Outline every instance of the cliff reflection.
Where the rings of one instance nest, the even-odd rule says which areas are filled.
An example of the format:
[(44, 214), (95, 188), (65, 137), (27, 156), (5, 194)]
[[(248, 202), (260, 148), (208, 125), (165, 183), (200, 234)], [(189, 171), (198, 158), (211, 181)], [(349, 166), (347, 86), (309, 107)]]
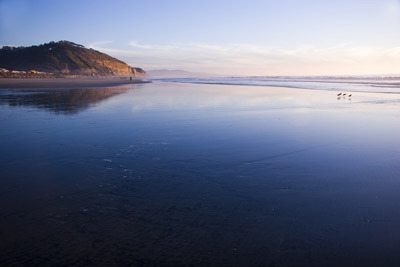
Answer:
[(131, 86), (127, 86), (123, 87), (99, 88), (86, 88), (64, 89), (14, 89), (0, 92), (0, 105), (8, 105), (12, 107), (16, 107), (27, 106), (34, 107), (58, 114), (71, 115), (78, 113), (95, 105), (100, 102), (125, 92), (133, 88)]

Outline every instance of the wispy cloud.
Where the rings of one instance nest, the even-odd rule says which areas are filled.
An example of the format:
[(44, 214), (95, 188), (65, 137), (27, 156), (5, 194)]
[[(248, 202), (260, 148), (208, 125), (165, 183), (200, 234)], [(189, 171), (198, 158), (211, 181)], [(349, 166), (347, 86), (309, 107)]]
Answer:
[(148, 45), (143, 45), (138, 43), (140, 42), (134, 41), (133, 41), (129, 43), (130, 46), (138, 49), (152, 49), (155, 47)]
[(111, 40), (101, 40), (103, 41), (98, 41), (91, 43), (86, 47), (95, 49), (104, 45), (110, 44), (114, 42)]
[(384, 47), (362, 46), (351, 43), (342, 43), (327, 47), (304, 46), (288, 49), (243, 43), (239, 44), (217, 45), (213, 44), (197, 43), (145, 44), (135, 41), (130, 42), (128, 48), (120, 49), (106, 48), (104, 44), (110, 44), (109, 40), (91, 44), (90, 47), (108, 53), (124, 60), (131, 65), (140, 66), (146, 69), (181, 69), (199, 72), (214, 72), (219, 74), (262, 75), (269, 75), (346, 74), (391, 73), (398, 71), (397, 67), (400, 57), (400, 47)]

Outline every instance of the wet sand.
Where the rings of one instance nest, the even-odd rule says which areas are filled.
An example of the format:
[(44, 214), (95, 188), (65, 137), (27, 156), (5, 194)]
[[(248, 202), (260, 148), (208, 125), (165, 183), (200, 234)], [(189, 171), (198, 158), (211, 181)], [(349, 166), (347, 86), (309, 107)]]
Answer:
[(351, 98), (337, 98), (337, 91), (305, 90), (284, 88), (155, 83), (128, 85), (116, 88), (55, 90), (3, 90), (0, 95), (0, 266), (298, 266), (399, 266), (400, 223), (399, 166), (400, 149), (399, 98), (396, 94), (357, 93)]
[(146, 81), (140, 79), (128, 80), (130, 79), (110, 78), (103, 78), (105, 79), (97, 78), (90, 79), (78, 78), (65, 78), (43, 79), (20, 79), (2, 78), (0, 81), (0, 89), (15, 88), (70, 88), (93, 87), (107, 87), (120, 85), (131, 84), (146, 83)]

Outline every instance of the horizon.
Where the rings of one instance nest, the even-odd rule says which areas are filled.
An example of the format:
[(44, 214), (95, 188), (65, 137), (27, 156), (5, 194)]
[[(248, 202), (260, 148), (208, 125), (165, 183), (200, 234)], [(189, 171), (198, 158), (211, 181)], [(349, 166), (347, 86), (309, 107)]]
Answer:
[[(345, 77), (354, 78), (400, 78), (400, 73), (392, 73), (370, 74), (360, 74), (362, 75), (350, 74), (338, 75), (334, 74), (324, 75), (230, 75), (216, 74), (204, 72), (195, 72), (186, 70), (176, 69), (149, 69), (145, 72), (165, 72), (170, 73), (175, 72), (180, 73), (184, 73), (188, 75), (194, 75), (189, 77), (199, 77), (195, 75), (200, 75), (205, 78), (208, 77), (210, 78), (215, 77), (249, 77), (256, 78), (254, 77), (281, 78), (322, 78), (326, 77), (333, 78), (347, 78)], [(50, 41), (45, 43), (37, 44), (33, 44), (30, 46), (21, 46), (5, 45), (1, 45), (1, 49), (5, 47), (20, 48), (24, 48), (34, 46), (46, 45), (52, 42), (56, 43), (63, 42), (68, 42), (75, 45), (80, 46), (87, 49), (93, 49), (77, 43), (67, 40), (60, 40), (58, 41)], [(139, 68), (141, 67), (133, 66), (130, 67)], [(115, 58), (119, 61), (121, 59)], [(174, 75), (170, 77), (175, 77)]]
[(154, 1), (145, 3), (138, 1), (119, 1), (113, 4), (106, 1), (96, 1), (96, 5), (89, 3), (72, 2), (64, 3), (45, 1), (21, 1), (2, 0), (0, 4), (0, 46), (27, 46), (62, 40), (68, 40), (108, 54), (121, 60), (132, 66), (142, 68), (147, 71), (164, 69), (232, 76), (343, 76), (398, 75), (400, 68), (398, 63), (400, 58), (400, 37), (397, 33), (400, 29), (400, 0), (368, 1), (337, 1), (333, 3), (322, 3), (313, 0), (275, 2), (271, 1), (252, 1), (245, 5), (238, 1), (204, 1), (200, 3), (188, 3), (181, 1)]

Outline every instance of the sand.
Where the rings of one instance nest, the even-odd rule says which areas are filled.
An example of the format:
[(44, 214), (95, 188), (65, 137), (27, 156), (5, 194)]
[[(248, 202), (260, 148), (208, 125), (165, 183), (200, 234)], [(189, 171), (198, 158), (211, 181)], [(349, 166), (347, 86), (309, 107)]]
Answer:
[(117, 88), (58, 90), (3, 90), (0, 94), (0, 266), (235, 266), (400, 266), (398, 249), (400, 242), (400, 179), (399, 94), (355, 92), (352, 98), (336, 98), (340, 91), (246, 86), (193, 84), (154, 82), (137, 86), (121, 86)]
[(64, 78), (42, 79), (10, 79), (4, 78), (0, 80), (0, 89), (15, 88), (68, 88), (91, 87), (106, 87), (119, 85), (130, 84), (145, 83), (149, 81), (147, 81), (136, 79), (132, 80), (115, 78), (101, 79), (97, 78), (89, 79), (76, 78), (72, 79)]

